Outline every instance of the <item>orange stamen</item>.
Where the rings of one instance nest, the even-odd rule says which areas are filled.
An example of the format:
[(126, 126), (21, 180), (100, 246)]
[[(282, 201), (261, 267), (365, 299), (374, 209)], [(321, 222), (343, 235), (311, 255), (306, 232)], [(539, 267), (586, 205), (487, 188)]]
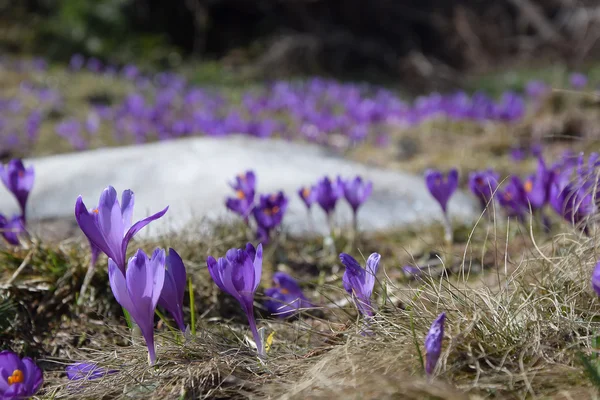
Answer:
[(24, 177), (24, 171), (20, 170), (22, 171), (18, 171), (18, 175), (20, 178)]
[(527, 193), (531, 192), (533, 188), (533, 182), (530, 180), (529, 180), (525, 182), (524, 189)]
[(238, 190), (236, 193), (237, 198), (240, 199), (240, 200), (245, 198), (245, 195), (243, 191), (242, 190)]
[(98, 214), (99, 212), (98, 208), (96, 208), (92, 210), (93, 213)]
[(288, 289), (283, 288), (279, 291), (283, 294), (288, 294), (290, 293)]
[(22, 371), (18, 369), (17, 369), (13, 371), (12, 375), (8, 377), (8, 381), (9, 385), (12, 385), (18, 383), (23, 383), (24, 381), (24, 375)]
[(512, 200), (512, 194), (509, 192), (505, 192), (504, 194), (504, 198), (507, 202), (508, 201)]
[(302, 195), (304, 198), (308, 198), (311, 192), (311, 190), (307, 188), (304, 188), (302, 191)]

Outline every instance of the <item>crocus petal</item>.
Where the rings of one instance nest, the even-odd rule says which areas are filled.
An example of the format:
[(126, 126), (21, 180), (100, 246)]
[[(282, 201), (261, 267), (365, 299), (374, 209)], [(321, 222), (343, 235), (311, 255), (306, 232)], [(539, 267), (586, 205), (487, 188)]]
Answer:
[(258, 244), (255, 255), (253, 259), (254, 273), (254, 286), (252, 291), (255, 292), (259, 286), (262, 274), (262, 270), (263, 252), (262, 244)]
[(168, 206), (161, 211), (146, 218), (135, 223), (131, 227), (127, 232), (122, 240), (122, 251), (125, 255), (128, 244), (134, 235), (143, 228), (151, 222), (163, 216), (167, 212), (169, 207)]
[(365, 288), (365, 295), (371, 296), (372, 290), (374, 286), (375, 281), (381, 255), (377, 253), (372, 253), (367, 260), (366, 264), (365, 283), (364, 282)]
[(124, 233), (121, 211), (117, 198), (116, 190), (112, 186), (108, 186), (103, 192), (100, 198), (98, 209), (98, 218), (97, 216), (98, 225), (111, 251), (107, 255), (114, 260), (119, 265), (124, 265), (125, 252), (121, 250), (121, 244), (123, 240), (123, 231)]
[[(222, 291), (227, 291), (222, 281), (221, 274), (219, 267), (219, 264), (215, 258), (211, 256), (207, 256), (207, 265), (209, 273), (211, 276), (213, 280)], [(222, 260), (221, 258), (219, 261)]]
[(350, 255), (345, 253), (341, 253), (339, 257), (342, 263), (346, 268), (345, 272), (342, 279), (344, 288), (349, 294), (353, 293), (353, 283), (354, 277), (351, 282), (351, 276), (362, 276), (364, 273), (364, 271), (357, 261)]
[(596, 265), (593, 272), (591, 279), (591, 281), (592, 287), (598, 296), (600, 296), (600, 260)]
[(432, 324), (430, 329), (425, 339), (426, 360), (425, 367), (425, 371), (429, 376), (433, 373), (438, 360), (441, 354), (442, 343), (444, 334), (445, 313), (442, 312)]
[(114, 296), (118, 303), (130, 313), (135, 312), (135, 308), (130, 297), (127, 287), (126, 279), (121, 270), (113, 260), (109, 258), (108, 263), (108, 270), (109, 280), (110, 286)]
[(128, 231), (132, 224), (134, 201), (135, 199), (134, 194), (131, 190), (125, 190), (122, 194), (121, 206), (121, 210), (123, 225), (123, 231)]
[(41, 369), (34, 363), (32, 359), (28, 357), (24, 357), (22, 360), (23, 365), (25, 366), (26, 374), (24, 383), (30, 393), (34, 393), (38, 391), (41, 387), (43, 383), (43, 375)]

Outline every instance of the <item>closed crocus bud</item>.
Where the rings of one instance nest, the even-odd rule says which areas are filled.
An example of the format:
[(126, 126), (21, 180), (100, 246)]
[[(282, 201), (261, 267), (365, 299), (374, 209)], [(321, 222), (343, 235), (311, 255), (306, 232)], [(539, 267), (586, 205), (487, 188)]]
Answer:
[(360, 176), (356, 176), (354, 179), (346, 180), (342, 180), (342, 185), (344, 193), (344, 196), (350, 205), (352, 209), (355, 214), (357, 213), (359, 207), (369, 198), (372, 192), (372, 186), (373, 186), (371, 181), (364, 181)]
[(150, 259), (141, 249), (137, 251), (135, 255), (129, 259), (125, 275), (113, 260), (109, 259), (108, 273), (111, 288), (116, 300), (124, 309), (128, 311), (131, 317), (139, 327), (146, 342), (149, 355), (149, 361), (151, 365), (155, 363), (156, 357), (154, 339), (154, 315), (165, 281), (165, 251), (157, 248)]
[(323, 177), (315, 186), (316, 194), (316, 201), (328, 216), (334, 211), (338, 198), (339, 199), (344, 196), (344, 191), (342, 183), (340, 179), (336, 179), (334, 182), (327, 177)]
[(342, 279), (343, 287), (353, 298), (359, 312), (366, 317), (370, 317), (374, 314), (370, 299), (376, 279), (376, 275), (381, 257), (378, 253), (372, 253), (369, 257), (366, 263), (366, 268), (362, 268), (358, 262), (351, 255), (342, 252), (339, 257), (342, 263), (345, 267), (345, 271)]
[(184, 333), (186, 328), (183, 313), (183, 302), (186, 285), (186, 270), (183, 261), (176, 251), (170, 248), (169, 253), (166, 258), (165, 269), (166, 267), (164, 284), (158, 304), (169, 312), (177, 324), (178, 328)]
[(208, 270), (215, 284), (223, 291), (231, 295), (239, 302), (242, 309), (247, 317), (252, 334), (257, 347), (259, 356), (264, 356), (264, 348), (256, 324), (253, 305), (255, 293), (261, 280), (262, 270), (263, 251), (261, 243), (256, 249), (251, 243), (248, 243), (245, 249), (232, 249), (228, 250), (225, 257), (217, 260), (210, 255), (207, 259), (207, 264)]
[(6, 187), (16, 198), (21, 209), (21, 213), (24, 221), (26, 221), (26, 203), (33, 186), (35, 175), (33, 167), (25, 168), (25, 167), (21, 159), (13, 159), (6, 165), (0, 165), (0, 178)]
[(443, 311), (434, 321), (425, 339), (425, 350), (426, 352), (425, 369), (426, 374), (432, 376), (439, 358), (441, 354), (442, 345), (444, 333), (445, 314)]
[(316, 192), (314, 187), (302, 187), (298, 190), (298, 194), (301, 199), (309, 211), (316, 198)]
[(441, 172), (437, 170), (428, 170), (425, 174), (425, 179), (426, 185), (432, 196), (437, 200), (445, 215), (447, 212), (447, 204), (450, 198), (457, 188), (458, 186), (458, 171), (455, 169), (451, 169), (446, 176)]

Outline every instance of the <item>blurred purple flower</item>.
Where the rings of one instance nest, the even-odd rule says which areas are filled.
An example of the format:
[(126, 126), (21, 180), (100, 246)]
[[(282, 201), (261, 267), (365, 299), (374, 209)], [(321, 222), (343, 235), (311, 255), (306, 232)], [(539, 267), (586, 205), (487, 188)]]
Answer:
[(298, 190), (298, 194), (301, 199), (309, 210), (314, 202), (315, 202), (316, 192), (314, 188), (315, 187), (302, 187)]
[(85, 59), (83, 55), (77, 53), (72, 55), (69, 64), (70, 69), (77, 71), (81, 69), (85, 63)]
[(437, 170), (430, 169), (425, 172), (425, 182), (428, 189), (432, 196), (437, 200), (445, 215), (447, 212), (447, 204), (450, 198), (457, 188), (458, 186), (458, 172), (456, 169), (452, 169), (448, 172), (446, 177), (444, 177), (443, 173)]
[(344, 190), (341, 178), (338, 177), (335, 181), (331, 181), (328, 177), (324, 177), (318, 181), (314, 189), (316, 192), (315, 198), (317, 202), (329, 217), (334, 210), (338, 199), (344, 196)]
[(288, 205), (288, 199), (282, 191), (281, 191), (276, 194), (262, 195), (260, 197), (259, 203), (254, 207), (253, 214), (258, 226), (258, 231), (257, 231), (259, 240), (265, 242), (269, 242), (270, 231), (281, 224)]
[(370, 299), (374, 286), (379, 263), (381, 256), (377, 253), (372, 253), (369, 257), (366, 263), (366, 269), (363, 269), (357, 261), (351, 255), (342, 252), (339, 257), (342, 263), (345, 267), (345, 271), (342, 280), (344, 288), (352, 297), (359, 312), (366, 317), (370, 317), (374, 314)]
[(547, 94), (551, 89), (545, 82), (537, 80), (531, 80), (526, 84), (525, 88), (525, 92), (527, 96), (534, 98), (538, 98), (543, 96)]
[(249, 215), (251, 214), (254, 207), (254, 202), (256, 186), (256, 178), (254, 172), (250, 170), (243, 174), (239, 174), (236, 178), (235, 182), (229, 184), (236, 191), (236, 198), (226, 198), (226, 207), (232, 211), (240, 215), (247, 223)]
[(591, 283), (592, 287), (598, 296), (600, 296), (600, 260), (596, 265), (593, 271), (591, 278)]
[(21, 210), (23, 222), (26, 223), (26, 203), (33, 186), (35, 175), (34, 170), (32, 166), (26, 169), (21, 159), (11, 159), (7, 165), (0, 165), (0, 179), (8, 190), (14, 195), (18, 202)]
[(84, 204), (81, 195), (77, 199), (75, 209), (75, 216), (79, 226), (91, 243), (107, 255), (125, 274), (125, 259), (128, 244), (135, 234), (151, 222), (163, 216), (168, 211), (168, 206), (163, 210), (137, 222), (132, 224), (134, 200), (134, 193), (130, 190), (125, 190), (122, 195), (121, 205), (119, 204), (116, 191), (112, 186), (108, 186), (103, 192), (100, 198), (98, 207), (90, 212)]
[(290, 276), (282, 272), (276, 272), (273, 276), (274, 287), (265, 290), (265, 295), (270, 298), (264, 304), (266, 309), (272, 314), (281, 318), (285, 318), (294, 315), (298, 310), (312, 307), (312, 305), (306, 298), (297, 282)]
[(256, 249), (251, 243), (248, 243), (245, 249), (231, 249), (227, 251), (225, 258), (219, 258), (218, 261), (212, 256), (207, 257), (207, 264), (208, 270), (215, 284), (223, 291), (234, 297), (240, 304), (248, 319), (249, 324), (258, 352), (259, 356), (264, 357), (264, 349), (256, 324), (253, 305), (255, 293), (260, 283), (262, 272), (263, 249), (260, 243)]
[(444, 333), (445, 314), (443, 311), (434, 321), (425, 339), (425, 349), (426, 353), (425, 370), (426, 374), (430, 376), (432, 375), (434, 371), (439, 358), (441, 354), (442, 345)]
[(177, 324), (178, 328), (184, 333), (186, 328), (183, 313), (183, 302), (186, 286), (186, 269), (181, 258), (176, 251), (170, 248), (165, 263), (166, 272), (165, 273), (164, 285), (159, 299), (158, 304), (169, 312)]
[(87, 60), (86, 65), (87, 69), (92, 72), (94, 73), (98, 73), (102, 70), (103, 66), (102, 62), (98, 59), (94, 57), (92, 57)]
[(70, 380), (83, 380), (81, 379), (92, 380), (99, 379), (109, 374), (112, 374), (118, 372), (115, 370), (107, 370), (99, 366), (95, 363), (82, 362), (78, 362), (67, 366), (65, 370), (67, 374), (67, 378)]
[(522, 221), (529, 210), (529, 206), (525, 190), (522, 181), (516, 176), (512, 176), (502, 191), (501, 189), (498, 198), (500, 204), (505, 210), (508, 216), (515, 217)]
[(347, 200), (350, 205), (352, 209), (354, 214), (356, 215), (359, 207), (369, 198), (372, 192), (372, 187), (373, 185), (371, 181), (364, 181), (360, 176), (356, 176), (354, 179), (344, 180), (341, 181), (345, 199)]
[(572, 73), (569, 77), (569, 81), (572, 88), (577, 89), (583, 89), (586, 85), (587, 87), (588, 80), (587, 76), (581, 73)]
[(540, 156), (538, 160), (538, 167), (536, 173), (528, 177), (523, 184), (523, 186), (526, 198), (534, 211), (542, 208), (548, 201), (550, 194), (550, 190), (553, 179), (553, 172), (547, 168), (544, 159)]
[(26, 234), (25, 221), (21, 215), (15, 215), (9, 221), (5, 216), (0, 213), (0, 233), (7, 242), (12, 245), (17, 246), (20, 244), (20, 237)]
[(150, 366), (154, 364), (156, 359), (154, 340), (154, 314), (163, 288), (165, 277), (165, 254), (164, 250), (157, 248), (150, 259), (142, 250), (138, 250), (134, 256), (129, 259), (125, 276), (122, 270), (111, 258), (108, 262), (108, 271), (110, 286), (117, 302), (124, 308), (139, 327), (146, 342), (148, 349)]
[(28, 399), (37, 393), (43, 384), (43, 375), (42, 371), (31, 358), (27, 357), (20, 359), (17, 354), (9, 350), (0, 351), (0, 398), (8, 400)]
[(482, 209), (485, 209), (490, 201), (498, 187), (499, 175), (491, 169), (484, 171), (478, 171), (470, 173), (468, 185), (470, 190), (477, 198), (480, 202)]

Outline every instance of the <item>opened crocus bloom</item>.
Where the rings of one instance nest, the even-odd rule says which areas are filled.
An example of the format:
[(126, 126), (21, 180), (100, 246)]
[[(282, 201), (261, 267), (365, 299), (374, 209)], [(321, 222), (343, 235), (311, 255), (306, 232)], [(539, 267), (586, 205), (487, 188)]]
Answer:
[(26, 221), (26, 203), (33, 186), (35, 175), (33, 167), (25, 168), (22, 161), (19, 159), (13, 159), (5, 166), (0, 164), (0, 178), (6, 187), (16, 198), (20, 207), (23, 221)]
[(481, 205), (482, 209), (485, 209), (487, 205), (491, 200), (498, 186), (499, 176), (497, 173), (490, 169), (491, 170), (474, 172), (469, 175), (468, 187), (471, 191), (478, 199)]
[(290, 276), (282, 272), (276, 272), (273, 276), (274, 287), (265, 290), (265, 295), (271, 299), (265, 301), (265, 306), (270, 313), (281, 318), (292, 316), (300, 309), (312, 307), (311, 303), (307, 300), (297, 282)]
[(251, 331), (260, 356), (264, 356), (264, 348), (256, 324), (253, 305), (255, 293), (261, 280), (262, 270), (263, 251), (261, 243), (256, 249), (251, 243), (248, 243), (245, 249), (232, 249), (228, 250), (225, 257), (217, 260), (211, 256), (207, 257), (207, 264), (208, 270), (215, 284), (223, 291), (234, 297), (239, 303), (248, 320)]
[(165, 275), (165, 254), (164, 250), (157, 248), (150, 259), (142, 250), (138, 250), (134, 256), (129, 259), (125, 275), (113, 260), (109, 259), (108, 273), (111, 288), (116, 300), (124, 309), (128, 311), (131, 317), (139, 327), (146, 342), (148, 350), (150, 365), (154, 364), (156, 358), (154, 340), (154, 314), (164, 285)]
[(298, 194), (301, 199), (304, 203), (309, 211), (312, 205), (315, 201), (316, 196), (316, 192), (314, 187), (302, 187), (298, 190)]
[(441, 353), (444, 333), (445, 313), (441, 313), (432, 324), (430, 329), (425, 339), (425, 349), (426, 353), (425, 368), (427, 375), (432, 375)]
[(122, 195), (121, 205), (118, 200), (116, 190), (111, 185), (102, 192), (98, 207), (89, 212), (80, 195), (76, 201), (75, 216), (79, 226), (92, 245), (103, 252), (125, 273), (125, 259), (128, 244), (135, 234), (151, 222), (163, 216), (167, 212), (168, 207), (161, 211), (137, 222), (132, 224), (134, 201), (134, 193), (130, 190), (125, 190)]
[(84, 379), (89, 380), (93, 380), (101, 378), (109, 374), (118, 372), (113, 370), (108, 371), (104, 368), (100, 367), (95, 363), (80, 362), (69, 365), (65, 369), (66, 373), (69, 380), (79, 380)]
[(230, 186), (234, 189), (236, 194), (234, 198), (226, 198), (226, 207), (239, 215), (247, 222), (249, 216), (252, 212), (254, 205), (256, 182), (256, 178), (254, 172), (250, 170), (243, 174), (238, 175), (234, 183), (230, 183)]
[(279, 191), (277, 194), (265, 195), (261, 195), (259, 204), (254, 209), (253, 214), (257, 224), (259, 241), (268, 241), (271, 230), (277, 227), (281, 224), (288, 205), (288, 199), (283, 192)]
[(344, 288), (353, 298), (359, 312), (366, 317), (371, 317), (373, 314), (373, 309), (371, 305), (371, 297), (381, 256), (377, 253), (372, 253), (367, 260), (365, 269), (363, 269), (357, 261), (351, 256), (345, 253), (341, 253), (339, 257), (342, 263), (345, 267), (345, 271), (342, 280)]
[(504, 208), (508, 216), (517, 218), (522, 221), (529, 210), (529, 205), (524, 187), (522, 181), (516, 176), (512, 176), (508, 183), (506, 185), (504, 189), (500, 192), (498, 197), (500, 205)]
[(18, 400), (30, 398), (40, 389), (43, 383), (43, 375), (41, 369), (35, 364), (31, 358), (26, 357), (21, 360), (13, 351), (5, 350), (0, 353), (0, 398), (8, 400)]

